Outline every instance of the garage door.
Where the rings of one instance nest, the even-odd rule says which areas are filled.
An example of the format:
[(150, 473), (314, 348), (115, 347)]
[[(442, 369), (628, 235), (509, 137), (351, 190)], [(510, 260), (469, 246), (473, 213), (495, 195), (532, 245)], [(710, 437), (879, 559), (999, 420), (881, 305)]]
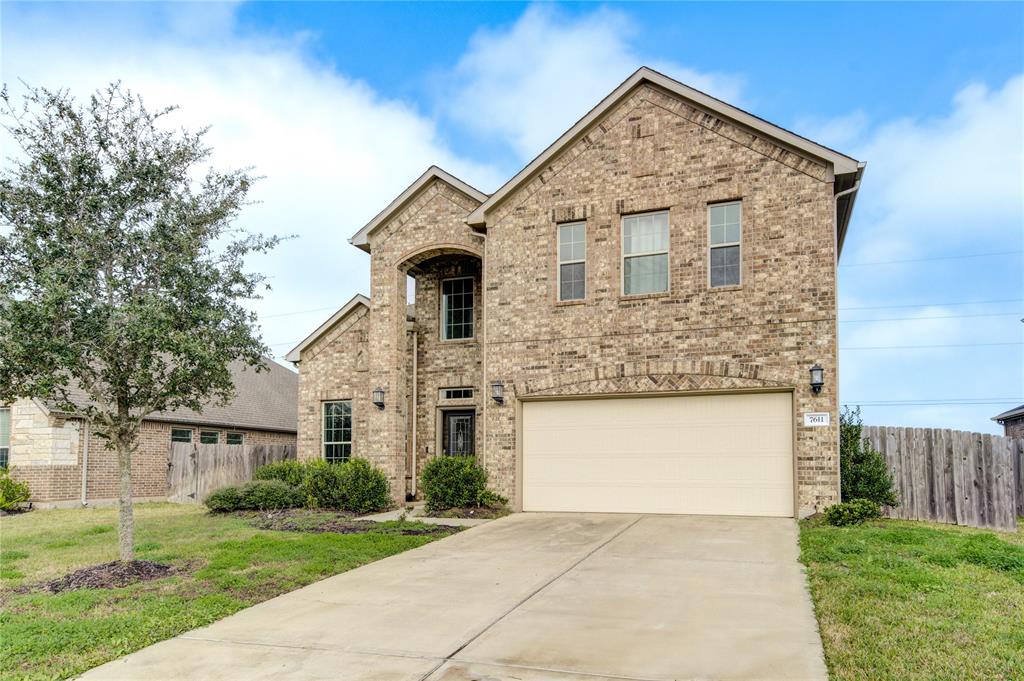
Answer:
[(792, 400), (789, 393), (648, 397), (530, 402), (523, 403), (523, 509), (529, 511), (624, 512), (734, 515), (793, 516)]

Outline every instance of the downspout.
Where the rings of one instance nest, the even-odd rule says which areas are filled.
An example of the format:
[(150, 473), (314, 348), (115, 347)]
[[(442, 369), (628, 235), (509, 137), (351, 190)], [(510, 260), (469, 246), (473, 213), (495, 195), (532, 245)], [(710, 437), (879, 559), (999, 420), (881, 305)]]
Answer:
[(88, 462), (89, 446), (91, 429), (90, 422), (88, 419), (83, 420), (84, 428), (84, 441), (82, 453), (81, 499), (81, 505), (86, 507), (87, 503)]
[(483, 240), (483, 257), (481, 263), (481, 316), (483, 325), (481, 355), (482, 383), (481, 388), (483, 399), (483, 408), (482, 413), (483, 419), (482, 435), (483, 443), (481, 454), (481, 465), (486, 471), (487, 467), (487, 426), (488, 422), (487, 411), (489, 400), (489, 388), (487, 378), (487, 315), (486, 298), (487, 244), (486, 231), (480, 233)]
[(417, 492), (417, 434), (418, 414), (417, 410), (418, 390), (418, 337), (414, 321), (414, 327), (412, 333), (412, 406), (411, 410), (412, 420), (411, 429), (412, 451), (412, 466), (411, 495), (415, 499)]

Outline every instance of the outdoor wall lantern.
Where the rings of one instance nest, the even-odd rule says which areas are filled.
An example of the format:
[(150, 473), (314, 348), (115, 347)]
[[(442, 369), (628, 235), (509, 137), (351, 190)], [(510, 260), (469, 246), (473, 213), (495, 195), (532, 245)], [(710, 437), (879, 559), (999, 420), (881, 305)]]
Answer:
[(494, 381), (491, 385), (492, 397), (497, 404), (504, 404), (504, 384), (500, 381)]
[(810, 385), (814, 394), (819, 394), (821, 391), (824, 384), (824, 370), (817, 362), (810, 370)]
[(380, 387), (375, 387), (372, 392), (372, 402), (378, 409), (382, 410), (385, 408), (384, 399), (384, 389)]

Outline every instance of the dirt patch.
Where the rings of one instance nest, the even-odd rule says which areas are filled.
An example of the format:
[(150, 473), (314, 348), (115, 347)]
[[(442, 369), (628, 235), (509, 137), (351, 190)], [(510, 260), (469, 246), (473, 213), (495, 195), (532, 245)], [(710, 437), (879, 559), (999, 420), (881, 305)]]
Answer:
[(43, 584), (41, 588), (52, 593), (81, 589), (112, 589), (127, 586), (134, 583), (159, 579), (170, 576), (176, 572), (175, 567), (146, 560), (136, 560), (128, 562), (115, 561), (81, 569), (47, 583)]
[(442, 525), (427, 525), (396, 521), (389, 523), (382, 523), (366, 520), (355, 520), (352, 514), (340, 512), (320, 512), (301, 509), (292, 509), (266, 512), (239, 512), (238, 515), (246, 518), (254, 526), (260, 529), (284, 531), (317, 533), (358, 534), (371, 532), (412, 536), (426, 535), (433, 536), (445, 536), (462, 529), (454, 526)]
[(457, 507), (431, 515), (434, 517), (447, 518), (490, 519), (500, 518), (510, 514), (510, 510), (503, 508), (498, 509), (483, 507)]

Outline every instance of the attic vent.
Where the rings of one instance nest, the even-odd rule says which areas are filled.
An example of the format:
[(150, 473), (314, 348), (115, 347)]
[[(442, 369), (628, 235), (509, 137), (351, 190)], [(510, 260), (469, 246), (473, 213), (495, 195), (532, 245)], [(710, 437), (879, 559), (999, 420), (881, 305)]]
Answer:
[(441, 398), (446, 400), (465, 399), (473, 398), (474, 394), (474, 388), (449, 388), (441, 390)]

